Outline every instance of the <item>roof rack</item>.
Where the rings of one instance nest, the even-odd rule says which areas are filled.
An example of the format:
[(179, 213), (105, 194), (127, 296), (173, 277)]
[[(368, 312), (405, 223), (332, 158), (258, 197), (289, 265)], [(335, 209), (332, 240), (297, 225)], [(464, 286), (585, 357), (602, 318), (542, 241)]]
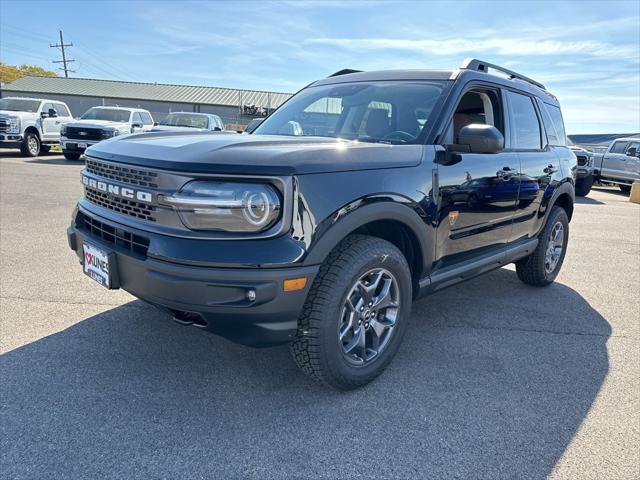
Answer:
[(470, 58), (466, 58), (462, 63), (459, 69), (478, 71), (488, 73), (488, 69), (493, 69), (504, 73), (511, 79), (517, 79), (522, 80), (538, 87), (546, 91), (544, 85), (530, 78), (494, 64), (476, 59)]
[(342, 69), (332, 74), (327, 77), (328, 78), (354, 73), (359, 73), (363, 71), (361, 70), (347, 69)]

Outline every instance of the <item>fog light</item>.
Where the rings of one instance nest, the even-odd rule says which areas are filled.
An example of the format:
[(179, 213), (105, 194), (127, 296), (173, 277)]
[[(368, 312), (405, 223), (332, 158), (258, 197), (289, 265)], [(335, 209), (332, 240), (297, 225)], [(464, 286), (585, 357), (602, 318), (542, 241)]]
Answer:
[(301, 290), (306, 286), (307, 278), (305, 277), (296, 278), (284, 280), (283, 288), (285, 292), (289, 292)]
[(252, 302), (256, 300), (256, 294), (255, 290), (248, 290), (247, 293), (247, 299)]

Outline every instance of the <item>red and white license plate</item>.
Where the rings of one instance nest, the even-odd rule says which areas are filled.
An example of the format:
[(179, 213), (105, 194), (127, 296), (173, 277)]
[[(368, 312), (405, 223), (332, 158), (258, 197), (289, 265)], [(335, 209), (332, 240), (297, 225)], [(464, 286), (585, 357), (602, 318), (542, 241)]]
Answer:
[(107, 288), (110, 288), (110, 265), (108, 253), (101, 249), (87, 243), (83, 243), (83, 247), (84, 259), (83, 263), (84, 273), (98, 283)]

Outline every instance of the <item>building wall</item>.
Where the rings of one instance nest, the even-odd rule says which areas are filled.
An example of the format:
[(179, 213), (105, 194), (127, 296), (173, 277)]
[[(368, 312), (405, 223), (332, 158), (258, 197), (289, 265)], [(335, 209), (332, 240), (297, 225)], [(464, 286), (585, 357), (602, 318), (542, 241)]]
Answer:
[(150, 111), (155, 121), (161, 121), (168, 113), (179, 111), (210, 113), (218, 115), (222, 118), (224, 124), (247, 124), (252, 117), (240, 115), (237, 107), (196, 104), (163, 102), (153, 101), (119, 99), (84, 96), (60, 95), (23, 92), (13, 92), (9, 90), (3, 90), (0, 95), (5, 98), (10, 96), (44, 98), (62, 101), (68, 105), (74, 117), (79, 117), (90, 108), (96, 106), (115, 106), (141, 108)]

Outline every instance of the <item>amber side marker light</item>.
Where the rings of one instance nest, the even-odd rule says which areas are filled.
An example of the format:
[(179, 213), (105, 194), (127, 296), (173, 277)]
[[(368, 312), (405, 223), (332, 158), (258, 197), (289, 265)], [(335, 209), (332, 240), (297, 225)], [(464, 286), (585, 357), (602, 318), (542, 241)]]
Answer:
[(306, 285), (307, 281), (307, 277), (302, 277), (300, 278), (288, 279), (284, 280), (283, 288), (285, 292), (289, 292), (296, 291), (303, 289)]

